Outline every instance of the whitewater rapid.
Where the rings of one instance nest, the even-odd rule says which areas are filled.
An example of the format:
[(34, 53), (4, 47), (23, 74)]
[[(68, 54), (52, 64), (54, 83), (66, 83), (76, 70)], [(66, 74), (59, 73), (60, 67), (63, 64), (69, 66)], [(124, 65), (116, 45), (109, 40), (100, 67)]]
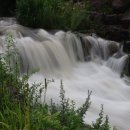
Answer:
[[(63, 80), (64, 88), (66, 93), (66, 97), (70, 99), (75, 101), (77, 105), (77, 107), (83, 104), (87, 96), (87, 94), (88, 90), (92, 90), (91, 101), (92, 102), (91, 106), (86, 115), (85, 119), (84, 119), (86, 123), (91, 123), (96, 120), (99, 116), (98, 115), (101, 109), (101, 104), (103, 104), (104, 108), (104, 116), (109, 114), (109, 118), (111, 126), (115, 126), (120, 130), (129, 130), (130, 128), (130, 123), (129, 125), (130, 117), (130, 86), (126, 85), (124, 81), (120, 77), (117, 73), (115, 73), (109, 68), (104, 65), (100, 65), (96, 63), (92, 62), (87, 62), (89, 63), (78, 63), (69, 74), (69, 76), (68, 77), (56, 78), (53, 77), (54, 80), (55, 78), (55, 82), (49, 84), (47, 92), (47, 99), (49, 102), (51, 98), (55, 101), (59, 102), (60, 82), (61, 78)], [(43, 75), (39, 74), (34, 74), (30, 79), (31, 82), (41, 82), (45, 78)]]
[(91, 100), (92, 104), (87, 113), (85, 119), (84, 119), (86, 123), (91, 123), (96, 120), (101, 109), (101, 103), (104, 107), (104, 116), (108, 114), (111, 126), (116, 126), (120, 130), (130, 130), (130, 86), (126, 83), (124, 78), (121, 78), (126, 61), (128, 56), (122, 52), (119, 46), (119, 43), (113, 41), (109, 41), (98, 37), (94, 35), (90, 36), (84, 35), (79, 35), (69, 32), (57, 31), (56, 33), (52, 34), (42, 29), (32, 30), (12, 22), (10, 26), (9, 21), (0, 21), (0, 52), (4, 53), (5, 49), (4, 45), (4, 41), (7, 33), (11, 32), (13, 34), (15, 41), (14, 46), (18, 51), (21, 62), (22, 60), (20, 71), (21, 69), (21, 73), (25, 73), (28, 71), (38, 70), (38, 72), (32, 75), (29, 80), (30, 84), (34, 82), (44, 82), (44, 78), (50, 79), (54, 79), (54, 82), (48, 85), (47, 94), (47, 102), (49, 102), (51, 98), (55, 101), (59, 103), (60, 81), (62, 79), (67, 98), (76, 101), (77, 107), (83, 104), (88, 94), (88, 90), (92, 91)]

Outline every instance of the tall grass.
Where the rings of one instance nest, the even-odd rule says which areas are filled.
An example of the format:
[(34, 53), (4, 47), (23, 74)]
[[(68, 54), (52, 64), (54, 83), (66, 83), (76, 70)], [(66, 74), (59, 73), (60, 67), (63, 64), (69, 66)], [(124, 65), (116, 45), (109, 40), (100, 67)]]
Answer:
[(48, 29), (62, 29), (66, 30), (68, 29), (75, 30), (80, 29), (80, 26), (82, 23), (82, 29), (87, 26), (83, 26), (84, 25), (89, 24), (86, 22), (89, 22), (87, 18), (88, 17), (86, 13), (83, 13), (89, 8), (89, 4), (88, 0), (87, 1), (83, 7), (81, 4), (75, 4), (70, 1), (62, 0), (17, 0), (17, 3), (16, 16), (18, 20), (21, 24), (26, 26), (43, 28)]
[(63, 0), (32, 0), (17, 0), (17, 6), (16, 15), (20, 23), (26, 26), (35, 27), (42, 27), (48, 29), (58, 28), (62, 27), (62, 20), (61, 9), (63, 2)]

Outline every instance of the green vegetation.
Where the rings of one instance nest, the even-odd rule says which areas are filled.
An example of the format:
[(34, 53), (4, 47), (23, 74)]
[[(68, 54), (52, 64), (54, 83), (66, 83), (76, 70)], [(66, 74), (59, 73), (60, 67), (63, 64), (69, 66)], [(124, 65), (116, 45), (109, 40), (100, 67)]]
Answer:
[[(48, 30), (55, 29), (69, 30), (83, 32), (83, 33), (96, 32), (98, 35), (103, 36), (105, 35), (104, 30), (105, 32), (105, 25), (101, 22), (101, 18), (95, 18), (91, 13), (93, 10), (90, 0), (83, 0), (82, 2), (78, 3), (74, 3), (70, 0), (26, 0), (17, 0), (16, 9), (16, 17), (17, 19), (22, 25), (35, 28), (43, 28)], [(99, 12), (104, 13), (111, 13), (112, 9), (109, 6), (109, 4), (104, 4), (107, 6), (103, 6)]]
[(90, 6), (89, 7), (89, 2), (90, 1), (86, 0), (83, 5), (75, 3), (75, 4), (70, 1), (62, 0), (22, 0), (17, 0), (17, 3), (16, 16), (19, 22), (23, 25), (33, 27), (41, 27), (47, 29), (62, 29), (67, 30), (65, 29), (78, 30), (82, 30), (90, 28), (90, 25), (89, 16), (87, 12)]
[(52, 1), (54, 0), (25, 0), (27, 1), (23, 0), (17, 0), (17, 8), (16, 15), (21, 24), (25, 25), (26, 26), (37, 27), (52, 28), (56, 28), (58, 25), (61, 26), (61, 23), (59, 23), (61, 19), (62, 15), (61, 17), (58, 13), (60, 13), (60, 9), (58, 8), (62, 5), (60, 5), (62, 0)]
[[(19, 71), (19, 63), (17, 57), (18, 54), (16, 49), (15, 48), (14, 44), (15, 40), (13, 38), (11, 34), (9, 34), (6, 38), (5, 42), (7, 50), (6, 54), (1, 54), (0, 63), (0, 118), (0, 130), (110, 130), (110, 126), (109, 124), (108, 117), (107, 115), (104, 121), (103, 116), (103, 106), (101, 107), (101, 111), (99, 114), (99, 118), (95, 121), (97, 122), (90, 124), (92, 125), (86, 125), (83, 120), (85, 115), (85, 114), (89, 108), (91, 103), (90, 101), (91, 91), (88, 91), (88, 97), (87, 97), (85, 102), (80, 108), (76, 109), (74, 101), (71, 101), (65, 97), (65, 92), (63, 88), (63, 84), (61, 80), (60, 91), (60, 102), (58, 105), (53, 102), (53, 100), (50, 101), (50, 105), (46, 104), (46, 95), (48, 84), (48, 83), (52, 82), (45, 79), (45, 84), (32, 84), (32, 86), (29, 86), (28, 81), (29, 76), (28, 74), (26, 75), (20, 76)], [(44, 101), (42, 104), (41, 97), (41, 96), (44, 92)], [(13, 66), (15, 67), (12, 67), (12, 56), (13, 58)], [(116, 130), (115, 127), (114, 130)]]

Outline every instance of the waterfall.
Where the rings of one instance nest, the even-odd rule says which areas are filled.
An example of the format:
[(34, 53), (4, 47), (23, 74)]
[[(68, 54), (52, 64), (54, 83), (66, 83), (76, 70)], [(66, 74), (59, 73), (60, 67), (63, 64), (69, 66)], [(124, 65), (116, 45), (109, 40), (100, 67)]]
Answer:
[(120, 75), (122, 73), (126, 63), (128, 56), (126, 55), (122, 56), (121, 58), (117, 58), (113, 57), (109, 58), (109, 60), (107, 62), (107, 66), (109, 67), (116, 72), (118, 72)]
[(95, 35), (89, 36), (89, 35), (73, 33), (69, 31), (68, 32), (60, 31), (53, 32), (53, 34), (42, 29), (32, 29), (22, 26), (18, 24), (14, 21), (4, 19), (0, 21), (0, 53), (6, 53), (6, 49), (5, 44), (6, 35), (10, 32), (13, 36), (15, 41), (14, 45), (19, 55), (20, 63), (20, 67), (21, 73), (31, 72), (37, 69), (37, 72), (30, 77), (29, 82), (30, 84), (34, 82), (42, 82), (44, 78), (54, 78), (55, 82), (49, 85), (47, 93), (47, 97), (48, 101), (52, 98), (58, 102), (60, 85), (59, 83), (62, 78), (64, 83), (64, 88), (66, 92), (66, 96), (75, 101), (78, 106), (82, 104), (87, 96), (87, 91), (90, 90), (93, 92), (91, 98), (92, 104), (84, 120), (88, 123), (96, 119), (100, 110), (100, 105), (103, 104), (105, 114), (109, 115), (110, 121), (111, 124), (116, 126), (121, 130), (130, 130), (129, 120), (130, 122), (130, 100), (129, 102), (130, 94), (129, 96), (130, 91), (129, 82), (125, 83), (125, 79), (129, 80), (128, 76), (127, 78), (121, 79), (120, 76), (125, 68), (128, 57), (125, 53), (123, 53), (120, 47), (120, 43), (103, 39)]

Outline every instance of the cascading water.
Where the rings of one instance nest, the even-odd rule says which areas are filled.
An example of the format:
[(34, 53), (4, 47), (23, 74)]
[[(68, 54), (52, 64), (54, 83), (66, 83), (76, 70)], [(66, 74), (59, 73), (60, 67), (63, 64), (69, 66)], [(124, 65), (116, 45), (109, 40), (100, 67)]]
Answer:
[(10, 32), (14, 35), (15, 39), (15, 46), (18, 50), (19, 56), (22, 62), (21, 65), (21, 72), (25, 74), (27, 70), (32, 71), (35, 69), (39, 69), (39, 72), (33, 74), (30, 78), (30, 83), (35, 82), (42, 82), (45, 77), (51, 79), (52, 77), (56, 81), (48, 86), (47, 95), (49, 101), (51, 97), (57, 102), (59, 98), (60, 80), (62, 79), (64, 83), (64, 88), (66, 92), (66, 96), (73, 100), (77, 103), (77, 106), (81, 105), (86, 99), (88, 90), (92, 90), (92, 94), (91, 98), (92, 104), (85, 118), (86, 123), (90, 123), (96, 119), (100, 110), (100, 105), (103, 104), (105, 114), (109, 115), (111, 125), (116, 125), (119, 130), (130, 130), (130, 123), (129, 125), (130, 118), (130, 94), (130, 86), (124, 82), (124, 80), (120, 78), (120, 74), (122, 73), (128, 56), (124, 54), (120, 56), (117, 56), (120, 51), (119, 47), (119, 43), (102, 39), (97, 37), (91, 36), (80, 35), (80, 36), (74, 34), (70, 32), (59, 31), (54, 34), (49, 33), (42, 29), (36, 30), (32, 30), (21, 26), (17, 24), (10, 25), (6, 20), (6, 24), (3, 20), (0, 24), (0, 51), (1, 53), (5, 52), (4, 41), (6, 33)]

